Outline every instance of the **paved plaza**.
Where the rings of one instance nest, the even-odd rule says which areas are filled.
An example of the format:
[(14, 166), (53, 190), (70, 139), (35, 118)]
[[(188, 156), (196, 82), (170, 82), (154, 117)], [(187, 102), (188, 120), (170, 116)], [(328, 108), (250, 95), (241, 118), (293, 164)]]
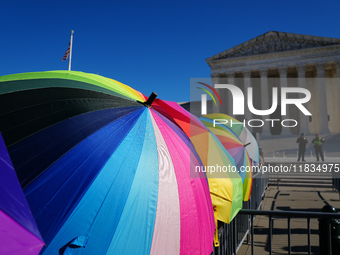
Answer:
[[(276, 186), (269, 186), (265, 194), (262, 206), (262, 210), (287, 210), (315, 212), (321, 212), (322, 207), (329, 203), (340, 212), (340, 206), (339, 193), (333, 190), (331, 186), (326, 188), (304, 187), (292, 187), (280, 186), (278, 190)], [(308, 245), (307, 234), (307, 219), (302, 219), (296, 218), (291, 220), (291, 230), (292, 234), (291, 239), (292, 254), (308, 254), (307, 245)], [(264, 216), (256, 216), (254, 221), (255, 231), (255, 246), (254, 250), (256, 255), (269, 254), (268, 236), (269, 230), (269, 226), (268, 217)], [(288, 254), (288, 227), (286, 219), (279, 219), (273, 218), (273, 254)], [(318, 219), (311, 219), (311, 245), (312, 255), (320, 254), (319, 251)], [(238, 251), (237, 255), (251, 255), (251, 245), (245, 242)]]

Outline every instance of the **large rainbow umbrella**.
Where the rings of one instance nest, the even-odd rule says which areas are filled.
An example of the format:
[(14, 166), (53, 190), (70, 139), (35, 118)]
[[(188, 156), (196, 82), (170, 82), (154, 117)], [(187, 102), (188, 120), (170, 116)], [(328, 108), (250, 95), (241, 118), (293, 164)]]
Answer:
[(23, 255), (21, 254), (34, 255), (38, 254), (44, 245), (44, 243), (37, 227), (26, 200), (13, 167), (0, 132), (0, 214), (0, 254), (5, 255)]
[[(238, 173), (234, 160), (214, 134), (208, 130), (198, 118), (191, 114), (174, 102), (165, 101), (156, 99), (154, 104), (154, 109), (170, 119), (175, 123), (189, 136), (191, 141), (202, 161), (202, 167), (214, 167), (215, 173), (206, 173), (208, 178), (211, 197), (214, 208), (215, 219), (226, 223), (230, 223), (242, 207), (243, 203), (243, 190), (241, 177)], [(236, 171), (222, 171), (223, 166), (233, 170), (236, 169)], [(215, 236), (215, 245), (218, 244), (218, 238)], [(192, 171), (192, 176), (195, 176), (196, 171)], [(217, 167), (221, 166), (221, 171)]]
[(250, 197), (251, 193), (252, 185), (252, 165), (246, 148), (250, 144), (244, 144), (236, 134), (228, 127), (218, 122), (214, 122), (214, 120), (209, 118), (208, 114), (207, 117), (201, 117), (200, 119), (209, 130), (214, 133), (222, 144), (224, 148), (228, 151), (235, 161), (235, 163), (239, 173), (242, 178), (243, 186), (243, 200), (248, 201)]
[(38, 226), (47, 246), (43, 250), (43, 254), (69, 254), (73, 251), (79, 254), (169, 254), (208, 254), (212, 252), (213, 236), (215, 228), (212, 205), (206, 178), (190, 178), (190, 169), (202, 164), (196, 152), (190, 145), (190, 140), (180, 128), (152, 108), (152, 100), (147, 100), (142, 94), (119, 82), (97, 75), (71, 71), (54, 71), (13, 75), (0, 77), (0, 126), (20, 182)]

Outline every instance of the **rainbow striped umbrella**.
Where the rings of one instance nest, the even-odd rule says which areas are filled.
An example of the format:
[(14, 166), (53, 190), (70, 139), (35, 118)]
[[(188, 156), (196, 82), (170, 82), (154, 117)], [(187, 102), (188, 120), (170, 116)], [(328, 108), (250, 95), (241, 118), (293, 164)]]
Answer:
[(251, 161), (249, 157), (248, 153), (246, 149), (247, 145), (243, 144), (237, 135), (228, 127), (222, 124), (218, 123), (219, 124), (214, 124), (213, 119), (209, 119), (209, 115), (206, 117), (201, 117), (200, 119), (209, 130), (214, 133), (222, 144), (224, 148), (228, 151), (235, 161), (236, 166), (239, 173), (242, 178), (243, 186), (243, 200), (248, 201), (251, 195), (252, 183)]
[[(214, 209), (215, 221), (219, 220), (226, 223), (230, 223), (242, 207), (243, 203), (243, 190), (241, 177), (237, 171), (234, 159), (223, 146), (216, 136), (211, 132), (207, 128), (199, 119), (185, 110), (176, 103), (156, 99), (154, 105), (154, 109), (170, 119), (175, 123), (189, 136), (191, 141), (202, 161), (202, 166), (208, 177), (210, 192)], [(215, 236), (215, 245), (218, 246), (218, 238)], [(192, 174), (193, 177), (198, 172), (194, 171)]]
[[(259, 149), (258, 144), (255, 138), (249, 130), (249, 129), (244, 126), (243, 123), (234, 118), (229, 116), (225, 114), (217, 113), (213, 113), (215, 114), (210, 114), (203, 116), (210, 119), (220, 119), (229, 121), (227, 123), (223, 122), (223, 125), (227, 127), (233, 131), (239, 138), (242, 143), (246, 145), (246, 149), (250, 159), (251, 160), (253, 165), (257, 165), (260, 163), (259, 154)], [(237, 123), (233, 126), (232, 123)]]
[[(218, 126), (224, 129), (224, 131), (228, 130), (233, 132), (239, 139), (244, 146), (246, 151), (245, 161), (243, 161), (243, 165), (251, 167), (254, 166), (259, 166), (260, 161), (259, 156), (259, 148), (256, 140), (252, 134), (242, 123), (235, 119), (227, 115), (218, 113), (210, 114), (203, 116), (207, 119), (210, 119), (210, 122), (215, 119), (221, 120)], [(245, 192), (244, 201), (248, 201), (251, 195), (252, 180), (253, 172), (251, 171), (245, 171), (245, 177), (243, 172), (244, 188)]]
[(0, 132), (0, 195), (1, 193), (0, 202), (0, 254), (5, 255), (25, 254), (30, 255), (40, 254), (39, 253), (44, 244), (36, 224), (30, 210), (16, 175)]
[(190, 145), (190, 140), (180, 128), (150, 106), (152, 102), (140, 93), (119, 82), (97, 75), (71, 71), (53, 71), (12, 75), (0, 77), (0, 126), (20, 182), (40, 231), (47, 245), (41, 254), (70, 254), (74, 251), (83, 254), (136, 254), (183, 254), (210, 254), (212, 250), (213, 235), (215, 227), (212, 207), (207, 178), (190, 178), (190, 169), (202, 163), (196, 152)]

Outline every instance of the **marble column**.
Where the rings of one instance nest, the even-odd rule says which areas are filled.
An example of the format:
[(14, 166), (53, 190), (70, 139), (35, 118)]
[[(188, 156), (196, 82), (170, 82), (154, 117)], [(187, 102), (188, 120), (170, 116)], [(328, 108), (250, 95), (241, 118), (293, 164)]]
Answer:
[[(244, 117), (246, 120), (246, 122), (251, 119), (252, 119), (252, 115), (248, 108), (247, 101), (247, 93), (248, 87), (251, 87), (251, 70), (245, 70), (243, 71), (242, 71), (244, 79), (244, 86), (245, 106), (244, 108), (245, 112)], [(251, 132), (251, 128), (249, 127), (248, 128)]]
[[(302, 88), (307, 89), (306, 80), (306, 74), (305, 76), (306, 70), (306, 65), (297, 65), (296, 67), (298, 75), (298, 87)], [(300, 128), (299, 133), (301, 133), (310, 134), (308, 123), (309, 116), (304, 115), (300, 110), (299, 121), (299, 126)], [(300, 97), (304, 97), (304, 95), (300, 94)], [(307, 105), (308, 104), (304, 105), (307, 106)]]
[[(228, 89), (227, 94), (226, 100), (227, 106), (227, 115), (234, 117), (233, 112), (233, 98), (231, 93)], [(235, 85), (235, 73), (233, 72), (226, 72), (226, 75), (228, 79), (228, 84)]]
[[(278, 67), (278, 69), (280, 77), (280, 84), (281, 88), (285, 88), (288, 87), (287, 73), (288, 67), (286, 66), (280, 66), (282, 67)], [(290, 127), (283, 127), (282, 125), (282, 129), (281, 134), (291, 134)], [(281, 118), (290, 119), (289, 109), (289, 105), (287, 105), (286, 108), (286, 114), (285, 116), (281, 116), (283, 117)], [(281, 106), (282, 108), (282, 103)]]
[(320, 62), (315, 64), (316, 65), (317, 77), (317, 91), (319, 99), (319, 116), (320, 128), (319, 133), (321, 134), (330, 133), (328, 126), (328, 121), (327, 100), (326, 92), (325, 75), (325, 63)]
[[(338, 96), (339, 101), (340, 99), (340, 60), (338, 62), (337, 60), (335, 66), (336, 68), (337, 81)], [(340, 103), (340, 101), (338, 102)]]
[(336, 73), (336, 78), (337, 76), (335, 83), (336, 81), (337, 90), (338, 106), (338, 110), (337, 115), (338, 113), (339, 122), (338, 122), (340, 126), (340, 60), (338, 61), (336, 61), (335, 65), (336, 71), (335, 69)]
[[(216, 103), (217, 103), (216, 106), (214, 102), (212, 102), (212, 113), (220, 113), (222, 109), (221, 110), (221, 106), (219, 102), (216, 97), (215, 101), (216, 100), (217, 100)], [(214, 88), (215, 86), (215, 84), (219, 84), (219, 74), (211, 74), (213, 85)], [(216, 89), (216, 90), (219, 95), (222, 91), (222, 89)], [(209, 106), (208, 108), (208, 114), (209, 112)]]
[[(261, 68), (263, 69), (259, 69), (261, 86), (261, 110), (265, 110), (269, 109), (269, 102), (268, 83), (268, 68)], [(270, 131), (270, 122), (265, 120), (271, 117), (267, 115), (266, 117), (265, 115), (261, 117), (264, 122), (264, 126), (262, 128), (262, 135), (267, 135), (271, 134)]]

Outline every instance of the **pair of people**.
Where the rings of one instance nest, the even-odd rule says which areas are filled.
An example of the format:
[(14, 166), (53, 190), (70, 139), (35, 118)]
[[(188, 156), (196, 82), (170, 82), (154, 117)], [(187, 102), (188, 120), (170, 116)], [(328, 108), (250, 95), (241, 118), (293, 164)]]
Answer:
[[(312, 144), (314, 145), (315, 152), (317, 160), (318, 162), (319, 160), (319, 155), (321, 158), (323, 162), (324, 160), (324, 158), (322, 148), (322, 143), (324, 143), (326, 141), (322, 138), (318, 136), (320, 135), (316, 134), (315, 138), (312, 140)], [(304, 158), (306, 147), (306, 143), (307, 145), (308, 141), (305, 137), (305, 133), (301, 133), (301, 135), (297, 140), (296, 142), (299, 144), (299, 149), (298, 160), (299, 162), (301, 157), (302, 161), (305, 161)]]

